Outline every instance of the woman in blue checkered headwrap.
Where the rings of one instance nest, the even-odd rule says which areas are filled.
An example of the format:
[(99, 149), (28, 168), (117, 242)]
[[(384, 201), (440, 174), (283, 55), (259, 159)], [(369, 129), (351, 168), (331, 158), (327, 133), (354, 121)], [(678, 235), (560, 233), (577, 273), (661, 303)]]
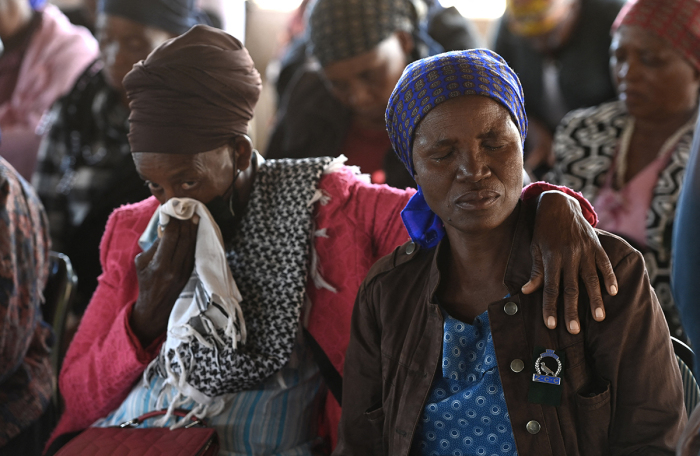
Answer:
[[(412, 176), (415, 176), (412, 154), (415, 128), (431, 109), (450, 99), (467, 95), (482, 95), (496, 100), (506, 108), (519, 130), (522, 146), (527, 134), (527, 118), (525, 114), (523, 91), (517, 76), (501, 57), (485, 48), (468, 51), (449, 52), (417, 61), (407, 67), (392, 94), (386, 112), (386, 124), (393, 148)], [(407, 229), (413, 240), (425, 247), (434, 247), (442, 237), (444, 232), (442, 223), (426, 204), (421, 186), (402, 214)]]
[[(606, 322), (596, 323), (584, 304), (578, 314), (582, 330), (572, 335), (563, 324), (553, 330), (542, 306), (547, 290), (523, 294), (531, 266), (530, 246), (535, 223), (521, 201), (523, 150), (527, 129), (522, 90), (516, 75), (498, 55), (483, 49), (445, 53), (409, 64), (392, 94), (386, 113), (387, 129), (394, 149), (420, 188), (401, 214), (413, 241), (377, 263), (363, 283), (356, 301), (344, 370), (343, 407), (338, 448), (334, 454), (486, 455), (587, 454), (626, 453), (632, 450), (671, 452), (685, 419), (682, 386), (667, 327), (645, 272), (643, 257), (619, 238), (598, 231), (604, 249), (614, 265), (620, 290), (615, 296), (605, 296)], [(586, 291), (566, 287), (581, 302), (591, 302)]]

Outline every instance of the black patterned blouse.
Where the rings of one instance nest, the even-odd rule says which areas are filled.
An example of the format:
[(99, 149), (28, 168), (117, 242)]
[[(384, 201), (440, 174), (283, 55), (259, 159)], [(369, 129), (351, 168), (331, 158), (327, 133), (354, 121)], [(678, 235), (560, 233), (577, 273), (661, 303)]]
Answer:
[[(594, 201), (604, 184), (629, 117), (623, 102), (615, 101), (590, 108), (573, 111), (566, 116), (556, 130), (553, 146), (556, 158), (553, 170), (544, 179), (558, 185), (564, 185), (582, 193), (590, 201)], [(693, 139), (694, 122), (689, 122), (672, 151), (668, 163), (659, 175), (658, 181), (653, 189), (651, 202), (646, 219), (646, 245), (644, 255), (648, 274), (667, 319), (671, 335), (686, 340), (671, 292), (670, 279), (672, 254), (671, 249), (671, 239), (674, 216)]]

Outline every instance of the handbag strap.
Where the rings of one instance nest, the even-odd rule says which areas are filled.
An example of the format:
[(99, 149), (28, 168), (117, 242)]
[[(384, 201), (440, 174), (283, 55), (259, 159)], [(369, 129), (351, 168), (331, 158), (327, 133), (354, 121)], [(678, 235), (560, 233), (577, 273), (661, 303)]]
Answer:
[[(142, 423), (146, 420), (165, 415), (168, 411), (165, 409), (161, 410), (153, 411), (144, 414), (138, 417), (120, 424), (119, 427), (124, 428), (134, 427)], [(194, 415), (193, 414), (190, 418), (192, 422), (186, 425), (185, 428), (189, 428), (198, 425), (205, 426), (204, 422)], [(189, 410), (179, 409), (173, 410), (172, 415), (184, 418), (191, 412)]]
[(338, 404), (342, 406), (342, 377), (325, 353), (322, 348), (305, 327), (304, 330), (304, 335), (311, 350), (314, 358), (325, 381), (328, 388), (338, 402)]

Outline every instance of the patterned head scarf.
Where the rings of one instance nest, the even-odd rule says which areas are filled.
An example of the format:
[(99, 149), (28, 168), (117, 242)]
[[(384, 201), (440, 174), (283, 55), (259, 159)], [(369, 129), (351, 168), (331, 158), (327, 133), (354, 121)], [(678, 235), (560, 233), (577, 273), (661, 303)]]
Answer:
[(197, 24), (202, 23), (207, 24), (208, 20), (203, 12), (196, 7), (196, 0), (100, 0), (98, 6), (98, 12), (123, 17), (145, 25), (155, 27), (166, 31), (174, 35), (181, 35)]
[[(463, 51), (447, 52), (411, 63), (404, 71), (391, 96), (386, 111), (387, 130), (394, 150), (411, 175), (415, 175), (412, 153), (415, 131), (419, 124), (434, 107), (450, 99), (468, 95), (487, 96), (501, 103), (508, 111), (519, 130), (523, 145), (526, 137), (528, 125), (525, 111), (523, 90), (516, 74), (498, 54), (486, 49), (475, 49)], [(401, 214), (412, 240), (427, 248), (434, 247), (444, 235), (442, 221), (429, 209), (419, 185), (418, 190)]]
[(324, 66), (337, 61), (353, 57), (371, 50), (397, 30), (411, 31), (412, 17), (412, 7), (408, 0), (317, 0), (311, 8), (308, 23), (309, 30), (310, 52)]
[(508, 27), (514, 33), (520, 36), (530, 37), (543, 35), (551, 31), (565, 18), (574, 2), (571, 0), (507, 0), (506, 5), (506, 9), (508, 17)]
[(130, 127), (129, 140), (132, 152), (152, 152), (182, 154), (193, 154), (213, 150), (225, 145), (235, 136), (245, 134), (261, 91), (261, 79), (248, 52), (238, 40), (225, 32), (205, 25), (198, 25), (179, 37), (171, 39), (157, 48), (143, 61), (137, 63), (124, 79), (123, 84), (130, 102)]
[(691, 64), (695, 68), (700, 70), (700, 0), (628, 0), (618, 15), (612, 27), (612, 33), (616, 32), (623, 25), (640, 27), (667, 41), (672, 47), (680, 52)]

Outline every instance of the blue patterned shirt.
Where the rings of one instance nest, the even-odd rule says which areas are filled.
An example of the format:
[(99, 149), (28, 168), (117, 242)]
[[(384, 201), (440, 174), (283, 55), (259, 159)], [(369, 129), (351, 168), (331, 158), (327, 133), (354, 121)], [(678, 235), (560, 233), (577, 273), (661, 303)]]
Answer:
[(496, 356), (487, 311), (476, 317), (472, 325), (467, 324), (452, 317), (443, 311), (444, 319), (444, 329), (442, 367), (435, 375), (424, 411), (415, 433), (411, 454), (425, 456), (429, 455), (480, 456), (493, 455), (506, 456), (517, 455), (516, 448), (496, 361)]

